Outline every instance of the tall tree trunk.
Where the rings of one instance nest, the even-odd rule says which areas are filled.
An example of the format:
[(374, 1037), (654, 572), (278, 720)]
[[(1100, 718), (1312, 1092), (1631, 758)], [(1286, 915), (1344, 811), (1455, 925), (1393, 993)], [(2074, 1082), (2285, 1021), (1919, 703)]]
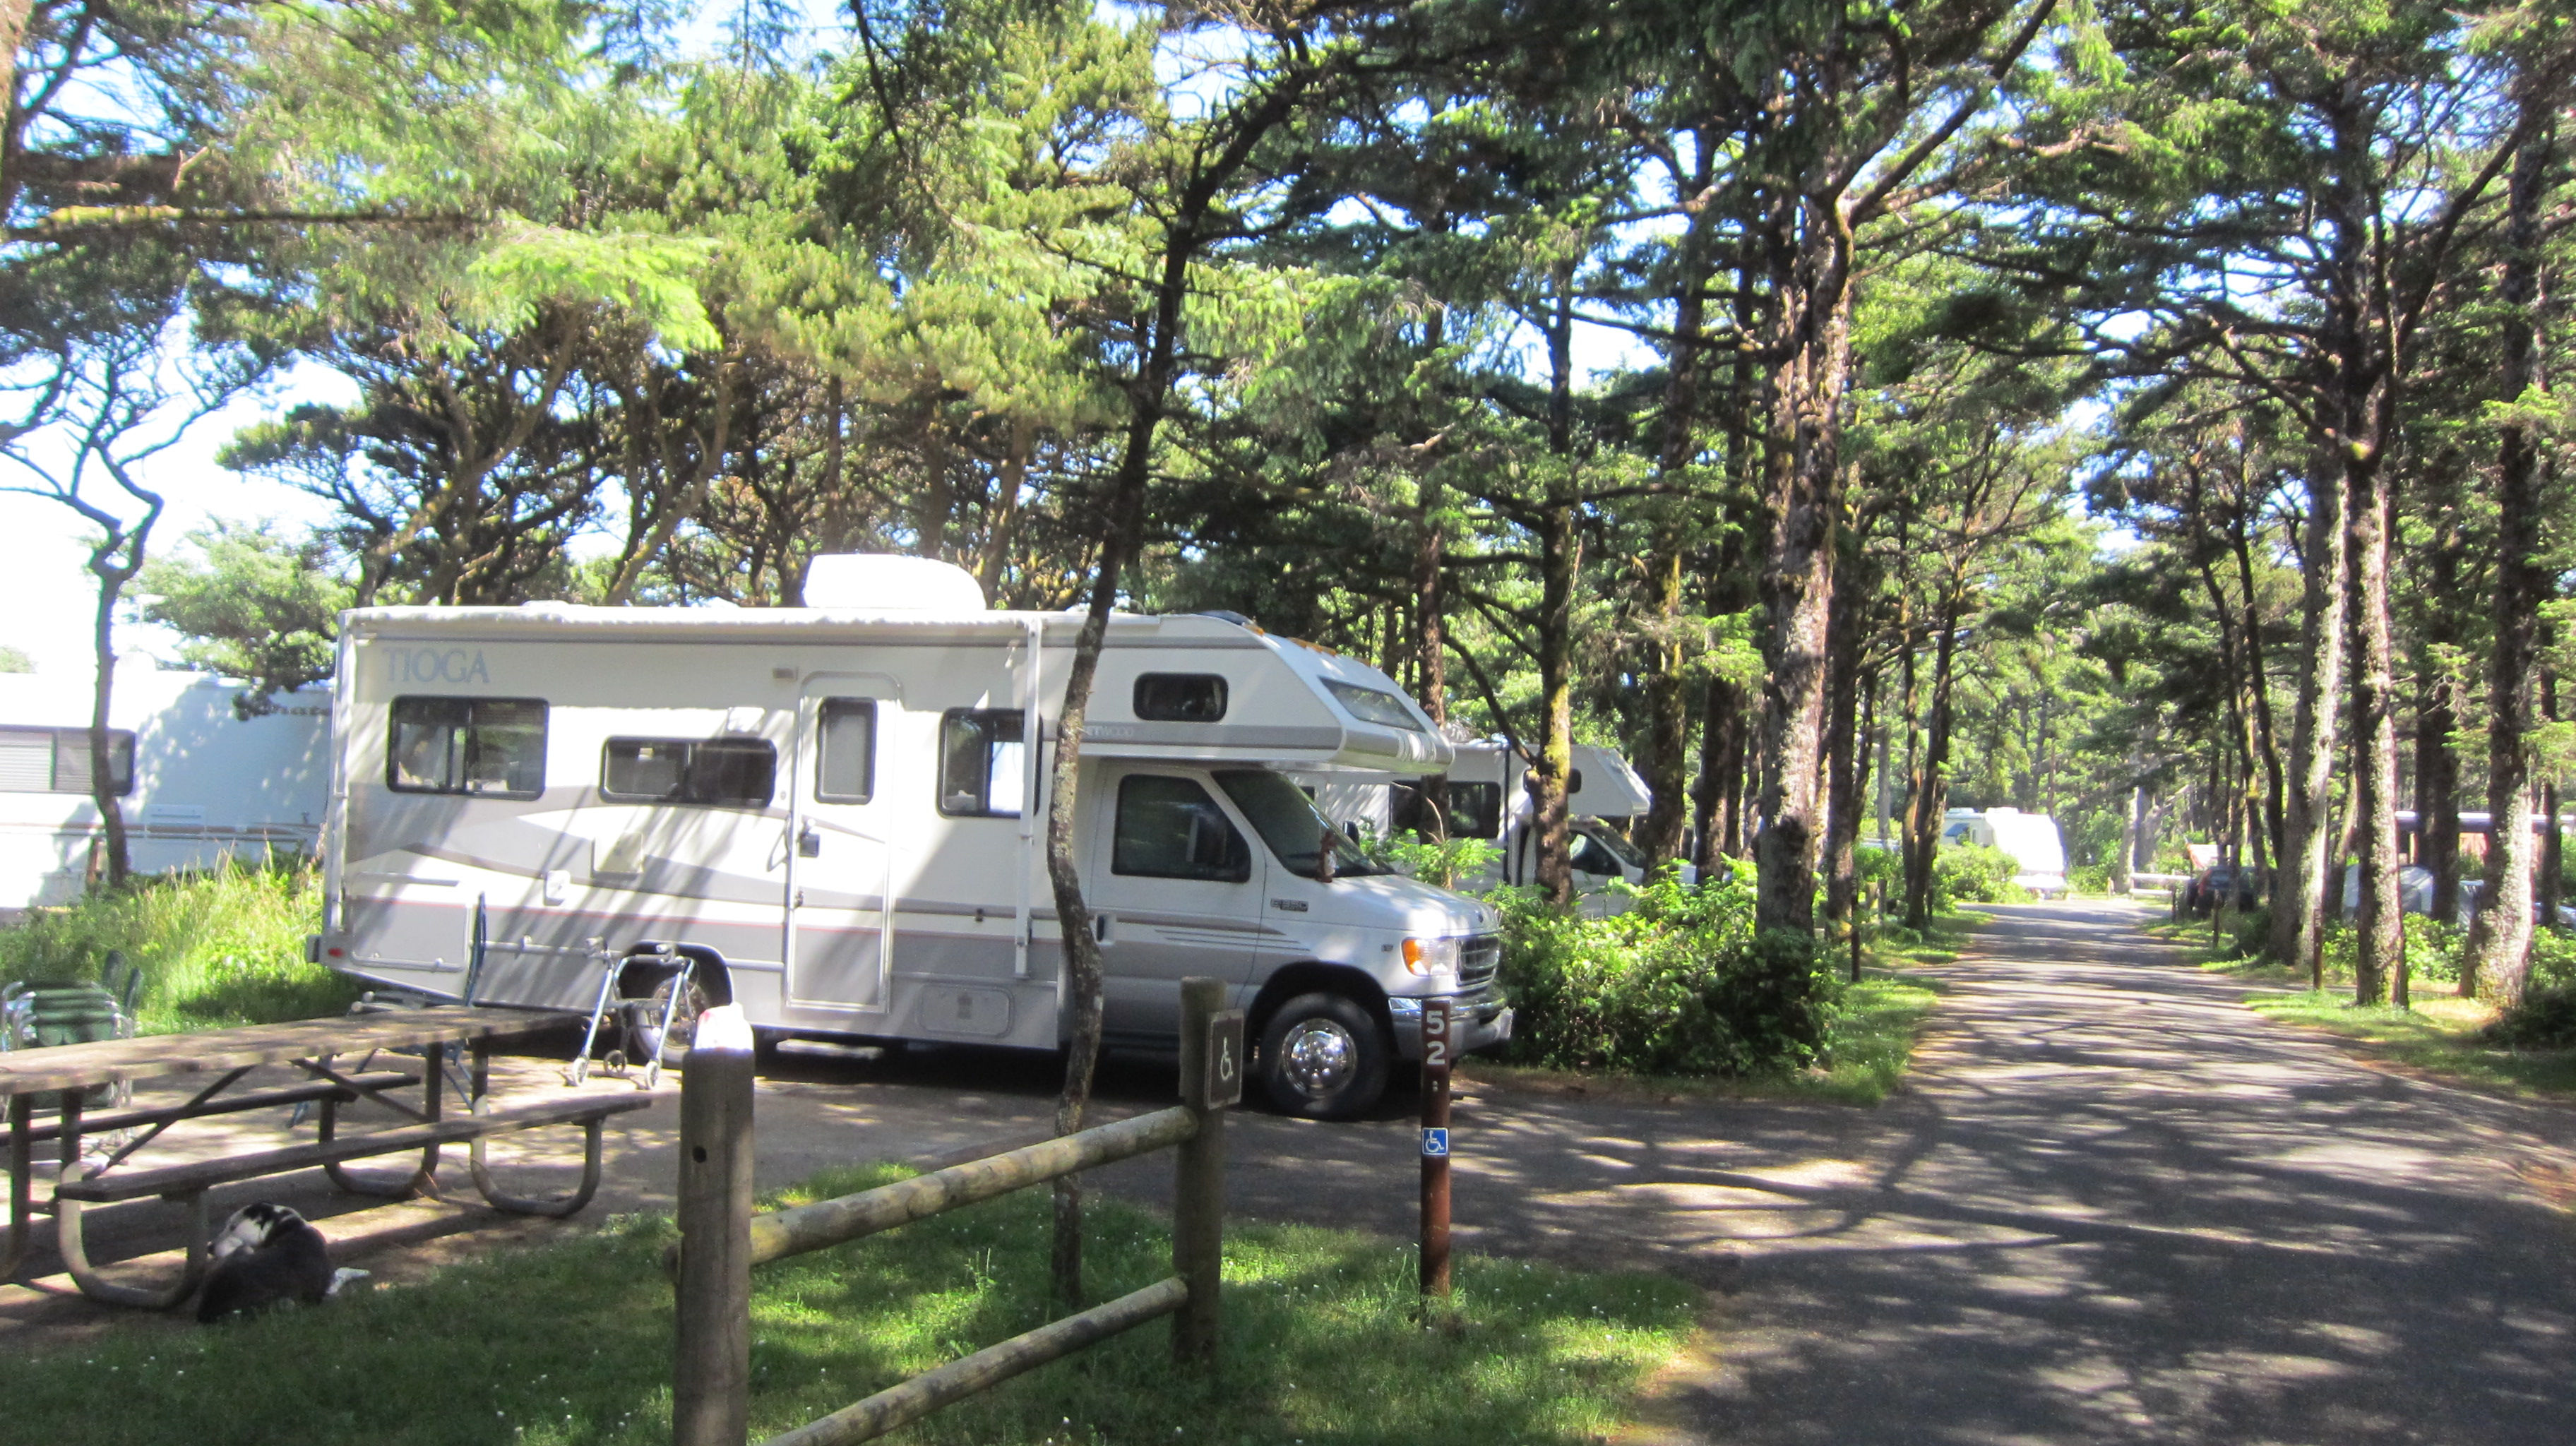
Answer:
[(1920, 931), (1930, 927), (1935, 859), (1947, 795), (1947, 761), (1951, 741), (1956, 640), (1964, 604), (1964, 580), (1954, 577), (1947, 583), (1938, 609), (1933, 676), (1923, 741), (1912, 783), (1906, 834), (1905, 920), (1908, 928)]
[(90, 566), (97, 581), (93, 626), (94, 681), (88, 738), (90, 798), (100, 818), (104, 851), (103, 880), (110, 889), (122, 888), (131, 875), (130, 845), (115, 774), (110, 732), (116, 660), (113, 644), (114, 615), (124, 589), (139, 570), (151, 523), (147, 519), (140, 527), (123, 533), (111, 532), (107, 543), (92, 550)]
[[(1655, 540), (1649, 563), (1659, 632), (1650, 645), (1652, 665), (1645, 692), (1648, 723), (1645, 777), (1651, 792), (1649, 809), (1636, 841), (1651, 872), (1679, 856), (1685, 827), (1688, 722), (1683, 671), (1688, 658), (1679, 635), (1683, 596), (1683, 556), (1692, 509), (1682, 494), (1699, 452), (1699, 421), (1706, 292), (1715, 268), (1715, 253), (1709, 239), (1717, 213), (1704, 199), (1694, 207), (1677, 251), (1674, 338), (1667, 355), (1667, 380), (1662, 406), (1657, 475), (1669, 494), (1655, 500)], [(1702, 158), (1713, 155), (1703, 136)]]
[(1821, 856), (1825, 877), (1825, 908), (1828, 930), (1855, 928), (1857, 896), (1856, 849), (1861, 817), (1861, 738), (1858, 714), (1862, 686), (1863, 618), (1867, 605), (1867, 582), (1862, 567), (1847, 558), (1836, 580), (1829, 621), (1829, 672), (1826, 729), (1826, 825)]
[(1572, 265), (1560, 262), (1554, 278), (1548, 339), (1551, 382), (1549, 418), (1549, 447), (1559, 466), (1540, 515), (1541, 597), (1537, 626), (1543, 734), (1534, 772), (1532, 837), (1535, 847), (1535, 881), (1558, 908), (1571, 908), (1574, 898), (1570, 853), (1569, 790), (1571, 767), (1572, 614), (1579, 557), (1572, 475), (1574, 464), (1571, 401)]
[(996, 480), (997, 493), (987, 526), (983, 552), (978, 571), (978, 580), (987, 599), (996, 598), (1009, 561), (1028, 466), (1035, 439), (1036, 422), (1025, 416), (1012, 417), (1006, 452)]
[[(2517, 421), (2501, 428), (2498, 447), (2494, 638), (2489, 659), (2488, 805), (2492, 822), (2486, 863), (2487, 905), (2473, 920), (2459, 988), (2463, 996), (2483, 994), (2510, 1005), (2523, 994), (2529, 970), (2533, 899), (2529, 737), (2534, 728), (2532, 683), (2539, 643), (2539, 607), (2552, 588), (2541, 557), (2542, 492), (2538, 448), (2528, 428)], [(2521, 106), (2542, 108), (2542, 117), (2517, 153), (2509, 192), (2502, 293), (2504, 303), (2501, 395), (2516, 401), (2535, 385), (2547, 385), (2539, 367), (2538, 307), (2542, 296), (2541, 213), (2554, 153), (2554, 98), (2525, 82)], [(2546, 791), (2552, 839), (2558, 829), (2555, 780)], [(2543, 881), (2554, 905), (2555, 860)], [(2543, 917), (2555, 923), (2554, 906)]]
[(1764, 658), (1767, 667), (1760, 737), (1760, 832), (1753, 842), (1758, 872), (1754, 928), (1812, 937), (1815, 853), (1819, 840), (1819, 780), (1826, 709), (1826, 660), (1836, 547), (1839, 422), (1850, 357), (1850, 237), (1839, 199), (1798, 199), (1777, 224), (1782, 241), (1797, 230), (1796, 242), (1777, 249), (1772, 289), (1777, 316), (1770, 392), (1772, 415), (1765, 460), (1764, 500), (1771, 524), (1760, 580), (1765, 615)]
[(953, 491), (949, 480), (950, 450), (942, 418), (944, 389), (935, 386), (927, 402), (919, 439), (919, 451), (924, 477), (915, 523), (918, 556), (937, 559), (945, 557), (948, 527), (954, 508)]
[(2294, 708), (2282, 847), (2273, 894), (2271, 953), (2283, 965), (2310, 970), (2313, 986), (2322, 988), (2323, 937), (2329, 907), (2339, 907), (2340, 881), (2328, 877), (2340, 853), (2333, 819), (2340, 695), (2343, 683), (2346, 623), (2346, 553), (2339, 480), (2329, 483), (2322, 454), (2310, 491), (2303, 536), (2303, 584), (2297, 696)]
[(1704, 879), (1714, 879), (1717, 860), (1722, 856), (1718, 835), (1719, 817), (1724, 792), (1723, 773), (1730, 708), (1727, 683), (1713, 676), (1704, 684), (1698, 772), (1692, 787), (1693, 862)]
[(2401, 998), (2405, 987), (2395, 819), (2397, 784), (2392, 632), (2387, 571), (2390, 503), (2378, 466), (2348, 461), (2346, 507), (2352, 609), (2356, 638), (2352, 683), (2353, 767), (2360, 870), (2360, 895), (2356, 926), (2356, 1003), (2382, 1003), (2394, 973)]

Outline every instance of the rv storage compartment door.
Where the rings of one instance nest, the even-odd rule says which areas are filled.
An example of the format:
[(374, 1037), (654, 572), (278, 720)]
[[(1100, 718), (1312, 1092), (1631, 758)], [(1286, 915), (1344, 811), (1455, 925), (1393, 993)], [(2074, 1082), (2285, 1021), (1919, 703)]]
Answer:
[(1184, 773), (1121, 768), (1104, 779), (1113, 807), (1101, 811), (1091, 858), (1083, 870), (1103, 932), (1105, 1031), (1114, 1036), (1159, 1042), (1178, 1038), (1178, 981), (1191, 975), (1217, 978), (1236, 988), (1249, 978), (1262, 919), (1267, 858), (1205, 780)]

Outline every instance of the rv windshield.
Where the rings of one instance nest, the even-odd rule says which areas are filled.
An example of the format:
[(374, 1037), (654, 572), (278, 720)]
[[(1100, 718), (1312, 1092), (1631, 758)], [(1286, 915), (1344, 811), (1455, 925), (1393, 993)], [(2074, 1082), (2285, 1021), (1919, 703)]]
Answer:
[[(1330, 826), (1305, 792), (1283, 775), (1260, 770), (1226, 770), (1213, 775), (1283, 866), (1300, 876), (1315, 878), (1322, 841)], [(1337, 832), (1333, 868), (1336, 878), (1388, 873)]]

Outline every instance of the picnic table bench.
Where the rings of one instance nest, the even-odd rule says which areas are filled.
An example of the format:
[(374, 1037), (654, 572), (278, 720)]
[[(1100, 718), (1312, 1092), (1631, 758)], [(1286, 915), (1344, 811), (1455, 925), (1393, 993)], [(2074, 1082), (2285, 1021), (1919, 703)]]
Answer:
[[(649, 1106), (649, 1096), (585, 1094), (497, 1107), (488, 1098), (488, 1052), (491, 1042), (579, 1021), (579, 1015), (437, 1005), (365, 1016), (78, 1044), (0, 1054), (0, 1095), (8, 1096), (12, 1220), (2, 1279), (15, 1278), (28, 1252), (34, 1146), (44, 1139), (59, 1142), (62, 1165), (51, 1203), (58, 1249), (80, 1290), (96, 1299), (147, 1308), (169, 1308), (188, 1298), (204, 1274), (209, 1228), (206, 1193), (215, 1186), (320, 1166), (341, 1189), (391, 1198), (438, 1193), (436, 1174), (442, 1146), (466, 1144), (476, 1189), (496, 1208), (521, 1213), (567, 1216), (589, 1203), (600, 1180), (603, 1124), (608, 1117)], [(83, 1207), (157, 1196), (186, 1209), (187, 1260), (176, 1283), (157, 1291), (105, 1281), (89, 1264), (82, 1236)], [(121, 1168), (128, 1157), (174, 1125), (213, 1115), (307, 1101), (319, 1104), (318, 1139), (310, 1143), (151, 1167)], [(497, 1187), (484, 1160), (484, 1145), (490, 1136), (556, 1125), (580, 1125), (585, 1135), (583, 1175), (575, 1190), (548, 1199), (517, 1196)], [(96, 1084), (194, 1074), (212, 1075), (211, 1081), (185, 1103), (134, 1109), (83, 1119), (83, 1093)], [(412, 1123), (348, 1134), (339, 1132), (338, 1107), (361, 1098), (374, 1100)], [(397, 1183), (366, 1181), (343, 1168), (352, 1160), (421, 1150), (420, 1164)], [(252, 1068), (290, 1063), (314, 1078), (302, 1085), (227, 1094)], [(466, 1114), (442, 1112), (450, 1050), (471, 1047)], [(82, 1138), (103, 1129), (142, 1129), (95, 1167), (83, 1167)], [(426, 1067), (418, 1073), (366, 1071), (376, 1053), (418, 1050)], [(40, 1127), (33, 1118), (34, 1103), (48, 1093), (58, 1098), (59, 1118)], [(418, 1082), (423, 1088), (418, 1108), (385, 1093)], [(343, 1072), (337, 1060), (362, 1054), (353, 1071)]]

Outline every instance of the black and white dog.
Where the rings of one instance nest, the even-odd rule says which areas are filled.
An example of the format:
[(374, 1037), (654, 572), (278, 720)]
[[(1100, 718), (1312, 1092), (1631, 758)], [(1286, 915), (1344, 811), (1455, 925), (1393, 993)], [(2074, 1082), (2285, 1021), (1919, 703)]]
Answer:
[(200, 1300), (197, 1319), (210, 1323), (232, 1313), (254, 1313), (286, 1301), (319, 1305), (337, 1286), (323, 1235), (293, 1209), (263, 1201), (237, 1209), (210, 1244), (211, 1265)]

